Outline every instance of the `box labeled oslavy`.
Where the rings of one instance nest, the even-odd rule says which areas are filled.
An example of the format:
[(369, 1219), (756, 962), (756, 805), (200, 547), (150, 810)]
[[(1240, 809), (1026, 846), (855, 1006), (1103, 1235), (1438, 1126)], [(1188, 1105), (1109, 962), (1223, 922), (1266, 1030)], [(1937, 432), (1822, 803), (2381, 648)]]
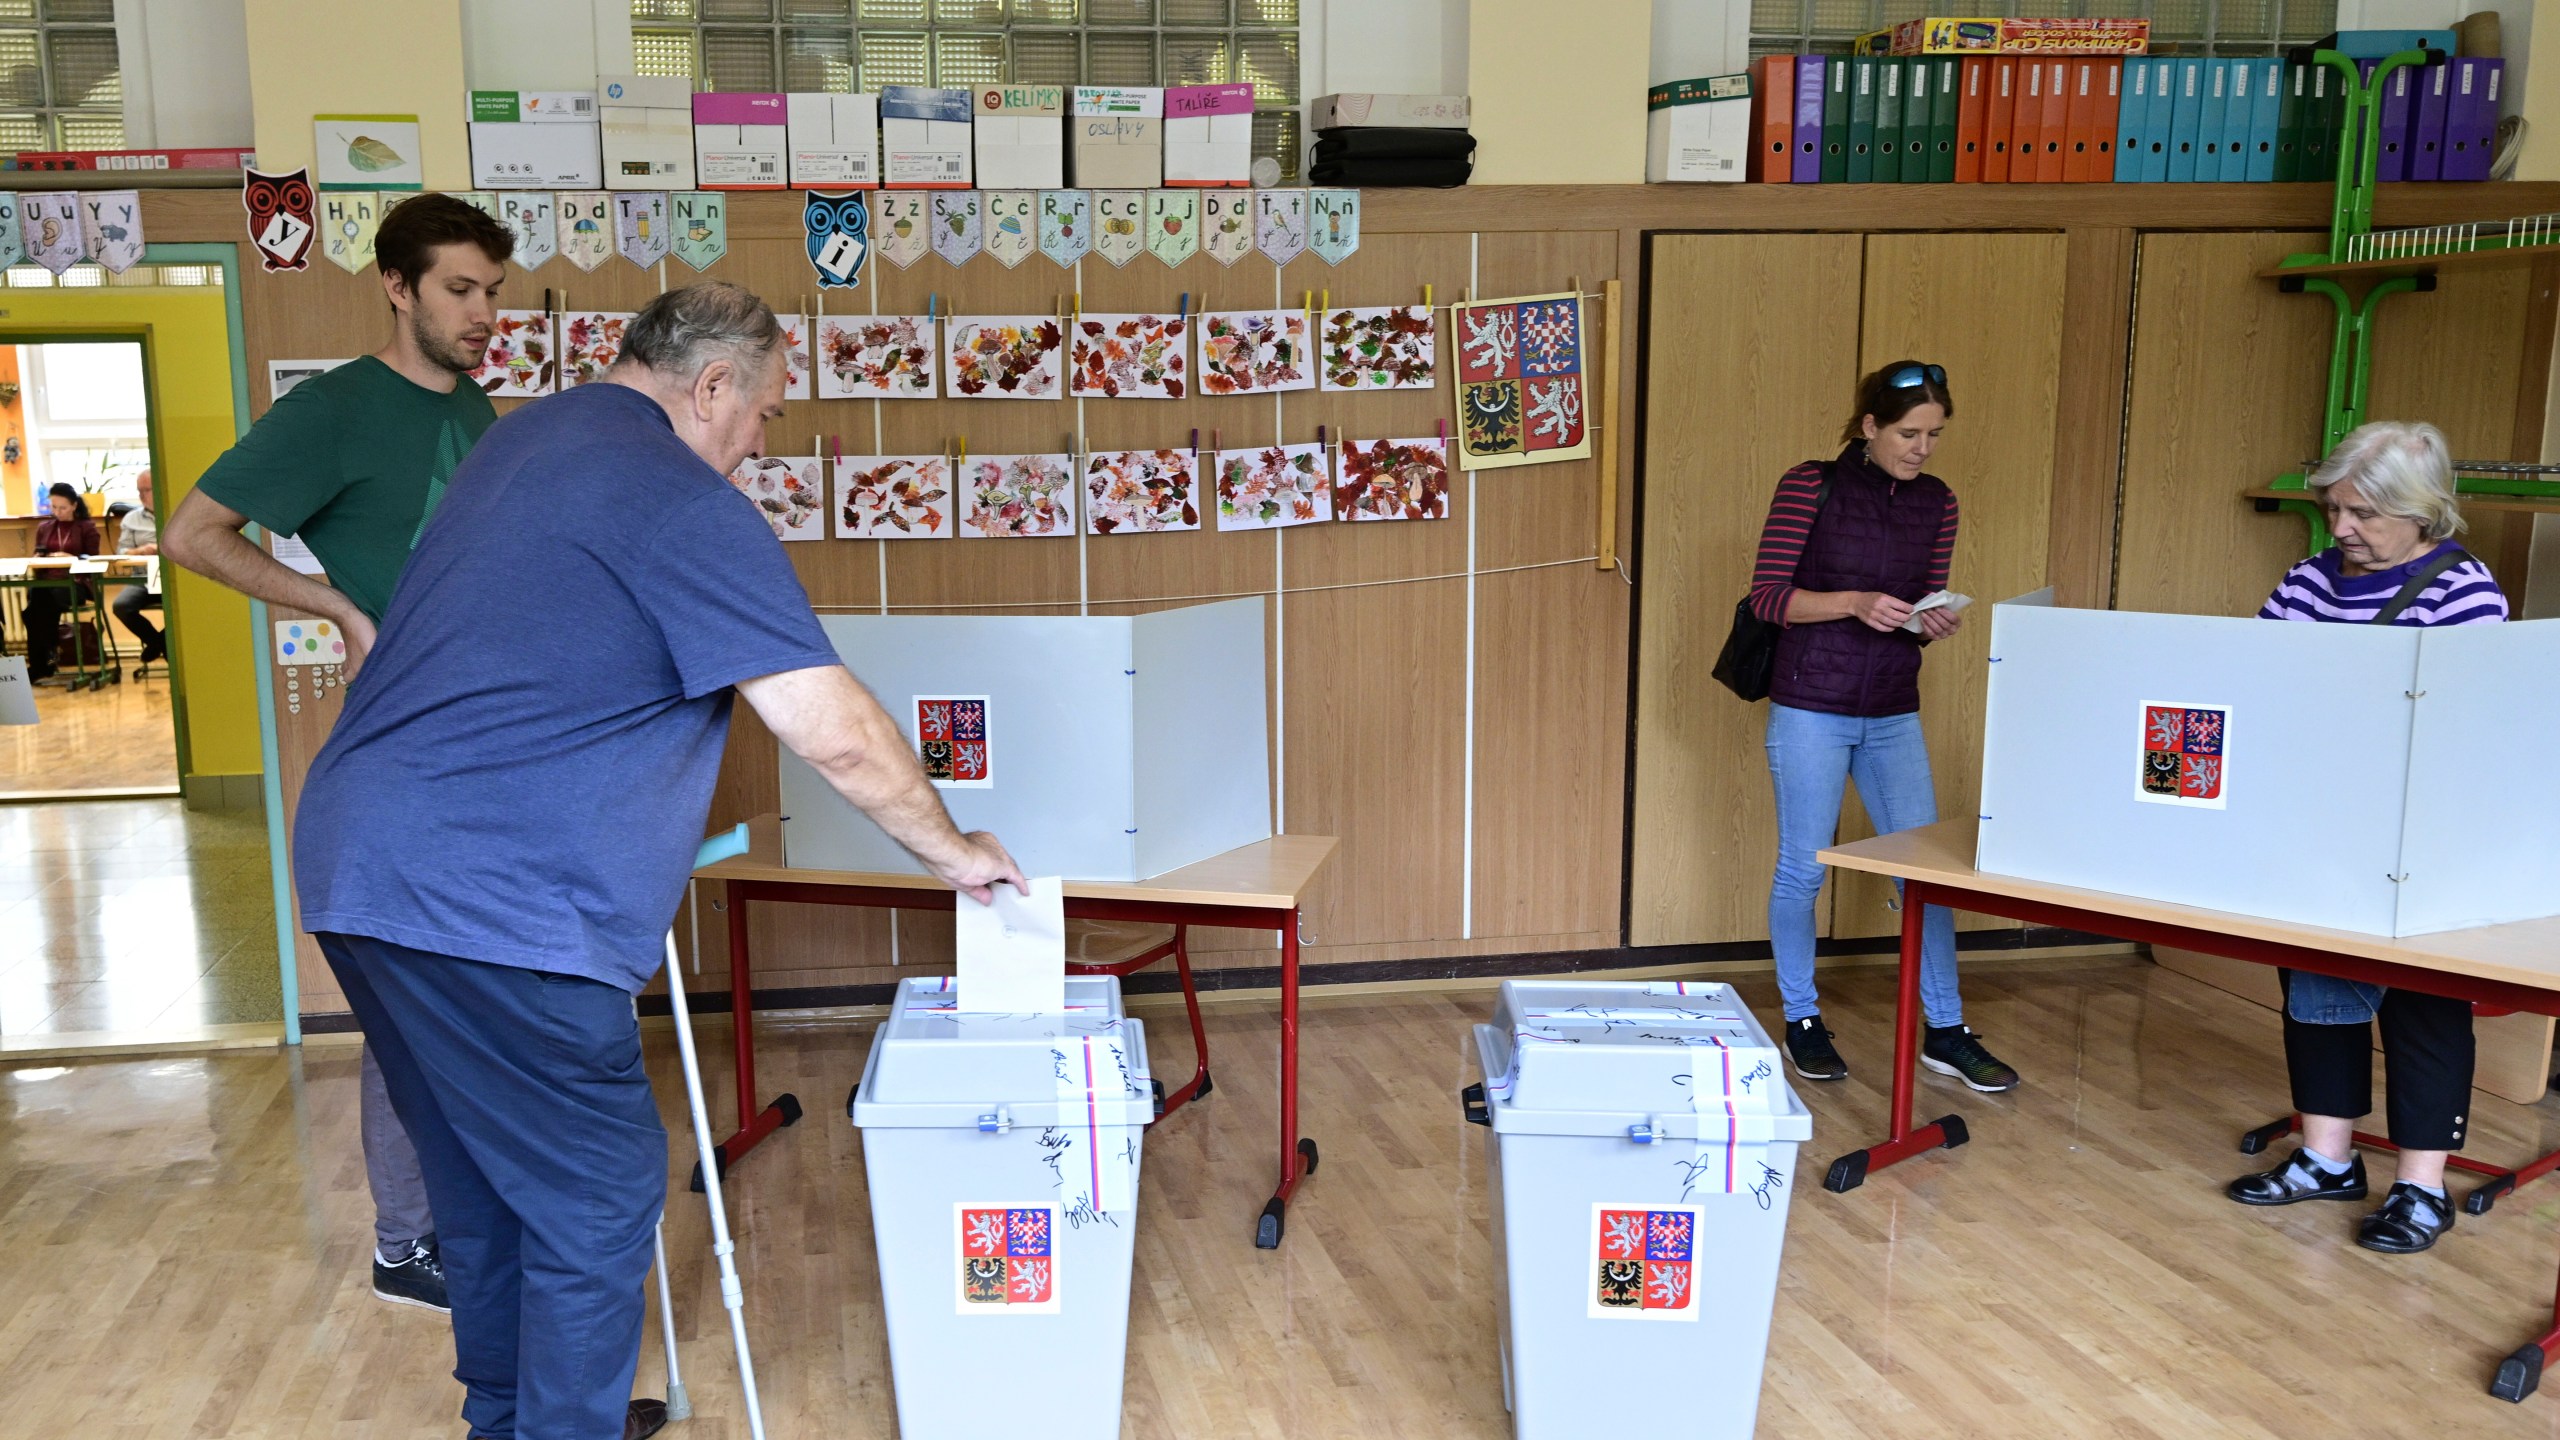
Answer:
[(787, 106), (781, 93), (696, 93), (691, 100), (698, 187), (705, 189), (780, 189), (786, 185)]
[(1751, 78), (1747, 72), (1664, 83), (1649, 89), (1646, 176), (1648, 182), (1741, 182), (1750, 150)]
[(1068, 129), (1073, 184), (1088, 189), (1152, 189), (1164, 184), (1164, 90), (1151, 87), (1078, 87), (1072, 91)]
[(1855, 53), (1880, 55), (2009, 54), (2124, 56), (2147, 54), (2150, 20), (2133, 18), (2061, 18), (1923, 17), (1864, 35), (1855, 44)]
[(1168, 186), (1193, 187), (1244, 186), (1250, 183), (1254, 89), (1250, 83), (1170, 88), (1164, 92), (1164, 183)]
[(1433, 128), (1467, 129), (1470, 122), (1469, 96), (1461, 95), (1344, 93), (1320, 97), (1309, 104), (1308, 127), (1314, 131), (1348, 127)]
[(973, 182), (972, 94), (966, 90), (888, 84), (882, 87), (879, 106), (883, 165), (882, 185), (887, 188), (969, 188)]
[(595, 92), (472, 91), (469, 129), (474, 188), (496, 190), (595, 189), (601, 186), (600, 126)]
[(1066, 100), (1062, 86), (988, 85), (975, 91), (973, 134), (977, 186), (992, 189), (1060, 188), (1064, 183)]
[(793, 93), (786, 96), (789, 184), (799, 188), (876, 188), (881, 179), (878, 96), (865, 94)]
[(694, 188), (695, 158), (691, 119), (691, 83), (678, 77), (600, 76), (599, 89), (604, 185), (609, 190), (689, 190)]

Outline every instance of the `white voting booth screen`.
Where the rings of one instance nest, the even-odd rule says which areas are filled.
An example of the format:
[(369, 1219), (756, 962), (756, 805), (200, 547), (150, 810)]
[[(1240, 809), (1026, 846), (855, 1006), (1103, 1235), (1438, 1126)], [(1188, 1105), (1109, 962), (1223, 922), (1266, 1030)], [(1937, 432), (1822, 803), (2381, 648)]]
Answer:
[(2560, 913), (2560, 766), (2539, 759), (2534, 736), (2560, 699), (2560, 621), (2427, 629), (2086, 610), (2013, 602), (1994, 608), (1977, 865), (1982, 871), (2381, 936), (2411, 935)]
[[(921, 758), (960, 828), (996, 833), (1027, 874), (1090, 880), (1140, 880), (1271, 836), (1263, 601), (1251, 597), (1126, 617), (825, 615), (821, 622), (847, 665), (884, 705)], [(791, 867), (922, 874), (921, 866), (796, 755), (779, 754), (785, 861)]]

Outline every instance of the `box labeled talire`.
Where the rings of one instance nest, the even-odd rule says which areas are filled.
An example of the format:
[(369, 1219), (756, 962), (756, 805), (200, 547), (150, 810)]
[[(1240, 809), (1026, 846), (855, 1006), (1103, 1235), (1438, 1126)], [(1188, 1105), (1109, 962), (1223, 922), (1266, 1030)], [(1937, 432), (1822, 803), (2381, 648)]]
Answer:
[(1651, 87), (1647, 99), (1648, 113), (1646, 179), (1650, 182), (1739, 182), (1746, 178), (1750, 149), (1751, 77), (1746, 73), (1674, 81)]
[(471, 91), (469, 132), (474, 188), (494, 190), (600, 189), (602, 178), (599, 118), (595, 92), (482, 91)]
[(1164, 90), (1151, 87), (1078, 87), (1072, 93), (1068, 130), (1073, 182), (1088, 189), (1152, 189), (1164, 184)]
[(866, 94), (793, 93), (786, 96), (789, 184), (802, 188), (874, 188), (881, 179), (878, 96)]
[(1254, 89), (1250, 82), (1222, 85), (1171, 87), (1164, 92), (1164, 183), (1169, 186), (1196, 187), (1244, 186), (1250, 183)]
[(786, 185), (787, 106), (781, 93), (698, 93), (691, 98), (698, 187), (705, 189), (780, 189)]
[(695, 156), (691, 117), (691, 84), (683, 78), (651, 76), (600, 76), (599, 89), (604, 185), (609, 190), (689, 190), (695, 188)]
[(879, 104), (884, 186), (892, 188), (969, 188), (973, 183), (972, 95), (968, 90), (914, 86), (890, 85), (882, 87)]
[(977, 186), (992, 189), (1058, 188), (1064, 184), (1066, 98), (1062, 86), (988, 85), (975, 91), (973, 136)]
[(1471, 121), (1468, 95), (1343, 93), (1320, 97), (1309, 104), (1308, 127), (1318, 131), (1348, 127), (1435, 128), (1466, 129)]

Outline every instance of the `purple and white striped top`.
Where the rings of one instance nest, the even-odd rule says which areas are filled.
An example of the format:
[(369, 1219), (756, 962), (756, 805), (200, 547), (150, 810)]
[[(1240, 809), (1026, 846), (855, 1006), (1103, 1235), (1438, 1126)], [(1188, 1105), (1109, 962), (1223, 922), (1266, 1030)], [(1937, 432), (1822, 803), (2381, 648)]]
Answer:
[[(2390, 570), (2353, 577), (2342, 576), (2340, 553), (2334, 546), (2297, 564), (2286, 574), (2257, 615), (2262, 619), (2368, 624), (2412, 575), (2453, 542), (2447, 541)], [(2505, 621), (2510, 616), (2507, 601), (2490, 572), (2475, 558), (2465, 558), (2436, 577), (2391, 623), (2403, 626), (2429, 627)]]

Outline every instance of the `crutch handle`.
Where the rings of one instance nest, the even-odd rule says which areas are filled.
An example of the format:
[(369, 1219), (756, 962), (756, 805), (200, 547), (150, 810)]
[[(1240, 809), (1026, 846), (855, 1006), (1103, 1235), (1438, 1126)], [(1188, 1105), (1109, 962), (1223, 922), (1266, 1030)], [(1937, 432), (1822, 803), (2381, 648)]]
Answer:
[(698, 847), (694, 869), (704, 868), (721, 860), (745, 853), (749, 849), (748, 826), (742, 823), (727, 831), (707, 838)]

